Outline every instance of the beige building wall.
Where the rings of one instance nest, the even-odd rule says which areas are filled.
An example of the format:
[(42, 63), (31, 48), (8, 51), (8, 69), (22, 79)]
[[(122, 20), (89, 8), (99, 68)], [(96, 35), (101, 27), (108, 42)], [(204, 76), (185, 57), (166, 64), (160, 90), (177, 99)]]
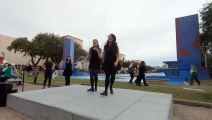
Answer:
[(126, 59), (126, 55), (124, 54), (120, 54), (120, 56), (119, 60), (121, 60), (125, 61)]
[[(25, 56), (24, 58), (23, 54), (19, 53), (14, 53), (14, 51), (11, 51), (7, 50), (7, 47), (11, 45), (12, 41), (14, 41), (16, 38), (8, 36), (2, 35), (0, 33), (0, 56), (2, 56), (1, 53), (4, 52), (5, 56), (5, 58), (4, 59), (8, 61), (10, 63), (20, 64), (21, 65), (29, 63), (30, 59), (30, 57)], [(83, 40), (80, 39), (72, 36), (66, 35), (68, 36), (64, 36), (64, 37), (68, 37), (70, 39), (74, 39), (76, 43), (80, 45), (82, 48), (83, 46)], [(45, 60), (41, 60), (39, 64), (39, 65), (43, 65), (44, 61)], [(31, 62), (30, 63), (31, 65)]]
[(1, 35), (0, 33), (0, 55), (3, 51), (5, 55), (4, 61), (5, 60), (6, 60), (10, 63), (21, 64), (21, 65), (23, 64), (27, 64), (29, 62), (30, 58), (28, 57), (23, 57), (23, 54), (19, 53), (14, 53), (14, 51), (11, 51), (7, 50), (7, 47), (11, 45), (12, 41), (13, 41), (17, 38)]

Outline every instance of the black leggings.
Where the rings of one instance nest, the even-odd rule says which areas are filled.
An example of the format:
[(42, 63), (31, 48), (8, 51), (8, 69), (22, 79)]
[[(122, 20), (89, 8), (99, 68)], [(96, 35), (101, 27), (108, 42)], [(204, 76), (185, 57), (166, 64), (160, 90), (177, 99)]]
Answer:
[(68, 86), (70, 85), (70, 76), (65, 76), (65, 85)]
[(6, 82), (8, 78), (9, 79), (10, 78), (4, 77), (0, 77), (0, 82)]
[(132, 73), (130, 73), (130, 76), (131, 78), (129, 82), (130, 83), (132, 84), (132, 82), (134, 78), (134, 74)]
[(93, 89), (94, 87), (93, 88), (94, 84), (95, 83), (95, 90), (97, 90), (98, 74), (99, 70), (97, 69), (89, 69), (90, 79), (91, 89)]
[(136, 85), (141, 85), (141, 81), (143, 78), (143, 82), (145, 86), (149, 85), (146, 83), (145, 75), (140, 75), (142, 76), (138, 76), (136, 83)]
[(45, 86), (48, 79), (48, 87), (52, 86), (51, 85), (51, 80), (52, 76), (45, 76), (45, 79), (43, 84), (43, 88), (45, 88)]
[(115, 76), (117, 71), (115, 70), (105, 70), (105, 76), (106, 74), (105, 83), (105, 89), (106, 93), (109, 86), (110, 84), (110, 89), (112, 89), (114, 81), (115, 81)]

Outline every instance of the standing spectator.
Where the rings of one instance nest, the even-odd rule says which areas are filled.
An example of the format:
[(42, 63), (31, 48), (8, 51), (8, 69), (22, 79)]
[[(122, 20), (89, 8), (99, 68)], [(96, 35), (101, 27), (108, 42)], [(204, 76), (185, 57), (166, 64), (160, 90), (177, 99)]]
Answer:
[(196, 81), (200, 86), (200, 82), (198, 78), (196, 67), (193, 65), (191, 65), (190, 74), (191, 72), (190, 85), (193, 85), (193, 80), (197, 80)]
[[(101, 49), (99, 46), (98, 41), (99, 40), (95, 39), (93, 41), (93, 46), (90, 48), (88, 57), (90, 58), (89, 64), (89, 68), (90, 80), (91, 88), (86, 91), (90, 91), (94, 92), (94, 90), (97, 91), (98, 74), (98, 73), (100, 70), (101, 53), (102, 50)], [(95, 90), (94, 87), (94, 83), (95, 85)]]
[(43, 66), (43, 67), (45, 70), (44, 75), (45, 79), (43, 85), (43, 89), (45, 89), (45, 86), (48, 79), (48, 85), (49, 89), (51, 85), (51, 80), (53, 71), (52, 67), (53, 69), (53, 61), (52, 63), (51, 58), (47, 58)]
[(129, 84), (132, 84), (133, 80), (135, 76), (134, 71), (136, 68), (137, 63), (136, 65), (136, 63), (132, 63), (129, 68), (130, 79)]
[(34, 82), (32, 83), (36, 84), (38, 75), (39, 73), (39, 67), (35, 67), (37, 68), (34, 68), (33, 72)]
[(65, 84), (66, 86), (70, 85), (70, 78), (72, 75), (72, 64), (71, 57), (69, 56), (67, 56), (66, 61), (65, 68), (63, 72), (63, 76), (65, 76)]
[(143, 61), (141, 61), (139, 68), (139, 73), (138, 78), (136, 82), (136, 85), (141, 86), (141, 80), (143, 79), (144, 86), (148, 86), (148, 84), (146, 82), (145, 75), (146, 71), (145, 62)]
[(29, 77), (30, 76), (32, 75), (33, 68), (32, 70), (32, 65), (30, 63), (27, 67), (27, 71)]
[(110, 84), (110, 93), (113, 94), (114, 94), (113, 90), (113, 86), (115, 79), (115, 77), (117, 70), (120, 70), (120, 66), (118, 65), (119, 63), (118, 64), (120, 54), (119, 53), (119, 49), (116, 42), (116, 36), (114, 34), (110, 34), (108, 37), (108, 39), (106, 45), (104, 47), (102, 58), (103, 64), (102, 69), (104, 70), (106, 78), (105, 79), (105, 91), (100, 94), (103, 95), (107, 96), (107, 91)]

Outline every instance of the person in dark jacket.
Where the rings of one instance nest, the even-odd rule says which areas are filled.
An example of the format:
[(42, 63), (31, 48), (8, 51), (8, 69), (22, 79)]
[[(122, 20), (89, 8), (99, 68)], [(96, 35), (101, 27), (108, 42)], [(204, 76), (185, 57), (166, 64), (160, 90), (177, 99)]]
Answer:
[(101, 95), (103, 95), (107, 96), (107, 91), (110, 84), (110, 93), (114, 95), (113, 86), (115, 80), (115, 76), (118, 69), (119, 71), (120, 67), (118, 64), (119, 60), (120, 53), (119, 55), (119, 49), (117, 45), (116, 38), (117, 37), (113, 34), (109, 34), (111, 35), (108, 35), (108, 39), (103, 51), (102, 58), (103, 63), (102, 68), (104, 70), (106, 78), (105, 79), (105, 88), (104, 92), (101, 93)]
[(66, 86), (70, 85), (70, 78), (72, 75), (72, 64), (71, 57), (69, 56), (67, 56), (66, 61), (65, 68), (63, 72), (63, 76), (65, 77), (65, 84)]
[(49, 89), (51, 85), (51, 81), (53, 70), (53, 61), (52, 63), (51, 58), (47, 58), (43, 66), (43, 67), (45, 70), (44, 75), (45, 79), (43, 85), (43, 89), (45, 89), (45, 86), (48, 79), (48, 85)]
[[(101, 55), (101, 51), (102, 51), (100, 47), (99, 46), (98, 41), (99, 40), (95, 39), (93, 41), (93, 46), (90, 48), (88, 57), (90, 58), (89, 64), (89, 68), (90, 80), (91, 88), (86, 91), (93, 91), (91, 92), (97, 91), (97, 90), (98, 74), (100, 70)], [(95, 84), (95, 90), (94, 87), (94, 82)]]
[(146, 82), (145, 75), (146, 71), (145, 62), (143, 61), (141, 61), (139, 68), (139, 73), (136, 83), (136, 85), (141, 86), (141, 80), (143, 79), (144, 86), (148, 86), (148, 84)]

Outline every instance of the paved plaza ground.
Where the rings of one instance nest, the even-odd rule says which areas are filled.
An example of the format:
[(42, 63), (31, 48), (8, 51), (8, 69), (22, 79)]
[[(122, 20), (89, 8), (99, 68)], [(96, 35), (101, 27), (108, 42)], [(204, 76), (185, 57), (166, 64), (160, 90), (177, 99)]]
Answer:
[[(212, 116), (212, 109), (200, 107), (189, 106), (177, 104), (174, 104), (174, 109), (173, 120), (211, 120)], [(0, 107), (0, 120), (32, 120), (32, 118), (30, 118), (11, 109), (6, 107)], [(41, 85), (35, 85), (27, 83), (26, 83), (24, 87), (24, 91), (34, 90), (39, 89), (43, 88), (42, 87)], [(18, 87), (19, 91), (20, 93), (22, 89), (22, 87), (21, 86)]]

